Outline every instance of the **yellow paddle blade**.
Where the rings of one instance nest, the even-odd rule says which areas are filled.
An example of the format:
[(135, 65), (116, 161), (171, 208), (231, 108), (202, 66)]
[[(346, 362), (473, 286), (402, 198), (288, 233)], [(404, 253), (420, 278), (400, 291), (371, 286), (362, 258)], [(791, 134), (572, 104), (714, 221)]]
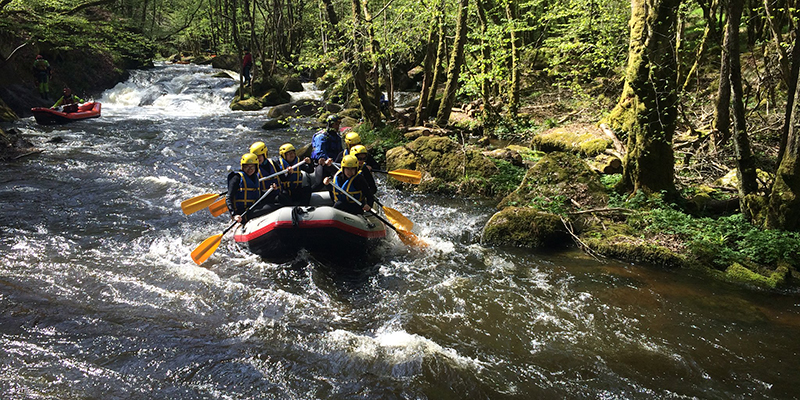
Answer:
[(212, 215), (212, 216), (216, 217), (228, 211), (228, 208), (226, 203), (226, 199), (224, 197), (211, 204), (208, 208)]
[(400, 229), (397, 229), (398, 236), (403, 243), (410, 246), (415, 246), (419, 247), (424, 248), (428, 247), (428, 244), (414, 234), (412, 232)]
[(219, 195), (211, 193), (193, 197), (193, 198), (186, 200), (181, 203), (181, 209), (183, 210), (184, 214), (188, 215), (201, 210), (207, 207), (215, 201)]
[(208, 238), (202, 242), (199, 246), (192, 251), (191, 256), (195, 263), (199, 265), (208, 259), (216, 250), (221, 242), (223, 234), (218, 234)]
[(402, 182), (413, 184), (419, 184), (421, 181), (422, 174), (420, 171), (416, 171), (403, 169), (397, 169), (399, 170), (388, 171), (388, 175), (393, 178)]
[(393, 225), (398, 228), (404, 230), (409, 231), (414, 227), (414, 223), (398, 211), (386, 206), (382, 207), (387, 219)]

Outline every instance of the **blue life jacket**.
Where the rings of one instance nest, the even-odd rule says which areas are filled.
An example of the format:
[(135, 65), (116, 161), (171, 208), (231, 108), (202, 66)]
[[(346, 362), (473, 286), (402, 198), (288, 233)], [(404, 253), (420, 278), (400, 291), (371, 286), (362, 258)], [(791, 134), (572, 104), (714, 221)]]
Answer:
[(329, 132), (326, 130), (321, 130), (312, 137), (312, 149), (311, 158), (316, 164), (320, 158), (335, 158), (343, 149), (341, 137), (338, 134), (338, 132)]
[(260, 188), (262, 193), (267, 191), (271, 187), (273, 183), (278, 185), (280, 187), (281, 183), (279, 177), (274, 177), (268, 180), (262, 180), (260, 179), (271, 175), (282, 170), (277, 167), (272, 159), (266, 158), (263, 162), (259, 164), (259, 176)]
[(255, 181), (243, 172), (241, 171), (234, 171), (240, 176), (239, 185), (239, 190), (236, 194), (234, 201), (235, 210), (235, 214), (239, 214), (243, 213), (259, 199), (261, 195), (261, 192), (259, 188), (259, 182)]
[[(361, 172), (356, 173), (353, 177), (347, 179), (341, 169), (334, 177), (334, 185), (345, 191), (363, 204), (364, 198), (364, 193), (360, 190), (356, 190), (351, 186)], [(334, 202), (345, 201), (353, 204), (357, 204), (352, 199), (341, 193), (339, 189), (335, 188), (333, 190)]]
[[(303, 177), (302, 171), (298, 168), (293, 168), (291, 171), (283, 175), (280, 181), (283, 189), (287, 190), (291, 193), (294, 189), (299, 189), (302, 187)], [(280, 168), (281, 171), (287, 169), (291, 166), (298, 164), (298, 160), (296, 157), (294, 163), (290, 163), (282, 157), (279, 158)]]

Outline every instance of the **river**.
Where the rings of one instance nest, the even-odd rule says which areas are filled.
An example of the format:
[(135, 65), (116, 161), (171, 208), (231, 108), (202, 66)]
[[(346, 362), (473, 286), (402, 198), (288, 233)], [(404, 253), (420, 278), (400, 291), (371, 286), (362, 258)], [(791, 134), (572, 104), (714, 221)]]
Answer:
[(203, 211), (187, 216), (180, 211), (181, 201), (200, 194), (224, 191), (225, 175), (254, 140), (265, 140), (273, 157), (282, 142), (307, 143), (314, 129), (302, 118), (283, 131), (261, 131), (266, 112), (230, 112), (227, 106), (235, 91), (234, 81), (215, 77), (210, 66), (160, 65), (153, 69), (133, 72), (131, 79), (100, 95), (103, 117), (61, 126), (39, 126), (30, 117), (10, 124), (46, 151), (4, 165), (0, 185), (0, 336), (1, 348), (0, 399), (674, 399), (799, 398), (800, 301), (796, 295), (752, 291), (678, 271), (590, 258), (579, 251), (552, 253), (481, 246), (480, 230), (493, 211), (490, 204), (467, 198), (412, 194), (380, 186), (380, 198), (416, 223), (415, 233), (431, 245), (428, 249), (407, 248), (392, 234), (374, 258), (357, 261), (359, 273), (344, 274), (305, 253), (285, 264), (270, 264), (237, 247), (227, 235), (217, 252), (202, 266), (195, 265), (189, 253), (207, 237), (222, 232), (230, 220)]

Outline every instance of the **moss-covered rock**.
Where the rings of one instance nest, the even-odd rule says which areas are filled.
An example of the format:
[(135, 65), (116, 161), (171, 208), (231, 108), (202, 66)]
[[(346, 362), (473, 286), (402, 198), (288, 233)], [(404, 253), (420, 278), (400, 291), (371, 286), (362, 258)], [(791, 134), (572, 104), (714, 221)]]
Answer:
[(560, 217), (556, 215), (528, 208), (508, 207), (493, 215), (484, 228), (482, 236), (482, 243), (490, 245), (506, 245), (531, 248), (554, 247), (562, 247), (571, 243), (570, 237)]
[(592, 130), (588, 129), (573, 130), (569, 128), (558, 127), (534, 136), (531, 142), (531, 147), (547, 152), (556, 151), (573, 152), (588, 156), (594, 156), (601, 153), (606, 149), (613, 145), (612, 141), (605, 137), (599, 129)]
[(230, 105), (230, 109), (236, 111), (255, 111), (259, 110), (263, 108), (261, 103), (258, 98), (250, 97), (245, 99), (240, 99), (236, 98), (232, 101)]
[(0, 98), (0, 121), (9, 122), (18, 119), (18, 117), (11, 108), (8, 107), (4, 101)]
[(724, 276), (729, 280), (738, 283), (742, 283), (765, 288), (774, 289), (783, 286), (786, 282), (789, 275), (789, 268), (786, 266), (780, 266), (774, 271), (770, 272), (768, 276), (762, 274), (754, 271), (738, 263), (732, 263), (725, 271)]
[(696, 266), (694, 259), (688, 256), (683, 247), (674, 245), (668, 246), (669, 240), (659, 240), (653, 237), (642, 237), (641, 232), (624, 223), (617, 223), (604, 220), (602, 224), (598, 224), (585, 228), (580, 236), (581, 241), (593, 251), (607, 257), (633, 262), (637, 262), (666, 267), (691, 267)]
[(585, 162), (573, 154), (565, 153), (550, 153), (544, 157), (528, 171), (517, 189), (501, 201), (497, 207), (534, 205), (554, 211), (562, 207), (571, 208), (577, 204), (580, 208), (601, 207), (607, 203), (608, 197), (605, 190), (596, 173), (591, 170)]
[(417, 139), (407, 145), (389, 150), (386, 156), (387, 169), (417, 169), (428, 173), (417, 189), (423, 191), (447, 193), (456, 193), (487, 194), (491, 193), (491, 183), (488, 179), (498, 173), (498, 168), (492, 160), (483, 155), (477, 150), (463, 147), (447, 137), (428, 136)]

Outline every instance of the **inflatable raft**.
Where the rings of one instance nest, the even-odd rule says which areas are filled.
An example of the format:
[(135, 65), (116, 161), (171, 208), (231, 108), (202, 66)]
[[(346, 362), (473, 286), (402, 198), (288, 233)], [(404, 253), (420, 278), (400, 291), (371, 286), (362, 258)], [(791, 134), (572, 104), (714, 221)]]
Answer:
[(36, 107), (31, 109), (32, 112), (37, 123), (45, 125), (58, 124), (62, 124), (83, 119), (100, 117), (101, 111), (101, 103), (97, 102), (88, 102), (78, 106), (76, 111), (72, 112), (65, 112), (61, 110), (42, 107)]
[(370, 214), (354, 215), (334, 208), (328, 192), (314, 192), (309, 206), (288, 206), (280, 207), (269, 213), (255, 218), (234, 230), (234, 241), (256, 254), (269, 261), (282, 261), (295, 256), (302, 249), (306, 249), (309, 253), (330, 258), (344, 257), (349, 258), (364, 254), (386, 237), (386, 226), (376, 217)]

